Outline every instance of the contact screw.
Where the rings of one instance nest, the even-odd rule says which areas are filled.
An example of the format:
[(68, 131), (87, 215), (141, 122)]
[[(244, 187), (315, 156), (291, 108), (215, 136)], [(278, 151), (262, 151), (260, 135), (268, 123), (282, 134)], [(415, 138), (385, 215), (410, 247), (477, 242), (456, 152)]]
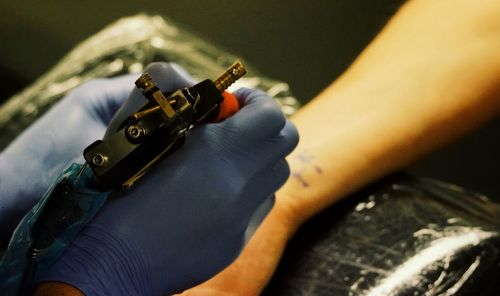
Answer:
[(218, 78), (213, 82), (216, 87), (221, 93), (237, 80), (243, 76), (245, 73), (246, 75), (246, 70), (243, 65), (240, 61), (237, 61), (232, 65)]
[(156, 85), (152, 80), (152, 78), (149, 73), (144, 73), (135, 81), (135, 85), (139, 88), (143, 89), (143, 93), (145, 94), (150, 90), (155, 87), (156, 87)]

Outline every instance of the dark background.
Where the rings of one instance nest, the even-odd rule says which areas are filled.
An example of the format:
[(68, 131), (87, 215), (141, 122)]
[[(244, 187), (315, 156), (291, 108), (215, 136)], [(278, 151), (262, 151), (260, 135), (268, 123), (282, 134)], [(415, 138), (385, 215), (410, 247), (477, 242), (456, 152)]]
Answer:
[[(340, 74), (369, 42), (404, 1), (398, 0), (330, 0), (308, 1), (302, 0), (274, 1), (270, 0), (234, 1), (225, 0), (183, 1), (79, 1), (4, 1), (0, 1), (0, 87), (0, 100), (5, 99), (31, 82), (45, 72), (76, 44), (118, 18), (142, 12), (165, 15), (184, 25), (193, 32), (247, 59), (265, 74), (288, 82), (296, 96), (304, 103), (318, 93)], [(500, 189), (497, 185), (500, 160), (500, 120), (498, 119), (476, 132), (409, 168), (410, 172), (449, 181), (484, 193), (500, 201)]]

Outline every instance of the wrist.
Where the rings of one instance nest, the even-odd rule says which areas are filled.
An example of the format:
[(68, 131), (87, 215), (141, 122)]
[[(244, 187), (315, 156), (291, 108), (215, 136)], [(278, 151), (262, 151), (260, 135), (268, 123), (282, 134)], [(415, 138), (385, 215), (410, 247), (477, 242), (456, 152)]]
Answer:
[(281, 228), (281, 232), (285, 235), (287, 241), (291, 239), (299, 228), (306, 220), (299, 210), (295, 205), (290, 203), (290, 201), (292, 198), (289, 193), (286, 189), (286, 187), (282, 187), (276, 194), (276, 200), (275, 205), (270, 214), (268, 218), (272, 218), (274, 221), (273, 223)]
[(282, 222), (289, 230), (292, 234), (306, 222), (311, 218), (338, 201), (343, 196), (347, 184), (342, 179), (342, 175), (333, 174), (325, 169), (333, 166), (332, 164), (319, 161), (324, 158), (319, 150), (299, 148), (292, 153), (287, 160), (290, 167), (290, 176), (285, 184), (276, 194), (276, 208), (279, 210)]
[(319, 211), (316, 198), (318, 194), (317, 193), (318, 181), (316, 177), (309, 174), (310, 168), (305, 168), (297, 164), (296, 159), (292, 158), (289, 161), (291, 173), (289, 178), (280, 190), (276, 194), (276, 201), (275, 208), (277, 213), (276, 215), (289, 234), (290, 239), (295, 233), (305, 222)]

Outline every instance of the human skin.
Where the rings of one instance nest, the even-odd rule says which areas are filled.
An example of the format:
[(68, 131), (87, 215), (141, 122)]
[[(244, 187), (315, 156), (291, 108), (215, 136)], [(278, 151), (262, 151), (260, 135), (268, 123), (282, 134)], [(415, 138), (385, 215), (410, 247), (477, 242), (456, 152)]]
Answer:
[(349, 194), (389, 173), (407, 166), (434, 150), (473, 130), (500, 113), (500, 13), (500, 2), (496, 0), (415, 0), (407, 2), (343, 75), (291, 118), (298, 129), (301, 138), (298, 147), (288, 158), (292, 174), (287, 183), (278, 192), (275, 206), (237, 260), (218, 275), (203, 284), (186, 291), (181, 295), (258, 295), (270, 280), (288, 241), (305, 221)]

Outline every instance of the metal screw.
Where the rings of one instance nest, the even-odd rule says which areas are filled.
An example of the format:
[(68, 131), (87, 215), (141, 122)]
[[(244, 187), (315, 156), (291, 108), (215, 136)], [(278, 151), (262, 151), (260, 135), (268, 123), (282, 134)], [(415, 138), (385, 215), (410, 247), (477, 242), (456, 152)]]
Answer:
[(99, 154), (95, 154), (92, 158), (92, 162), (94, 166), (98, 167), (102, 167), (107, 161), (107, 157), (103, 155), (98, 153)]
[(178, 131), (177, 135), (180, 137), (184, 135), (186, 133), (187, 129), (188, 128), (182, 128), (182, 129)]
[(149, 73), (144, 73), (137, 79), (135, 83), (138, 88), (140, 88), (145, 89), (149, 87), (153, 84), (152, 79)]
[(135, 139), (137, 139), (141, 137), (144, 133), (144, 132), (143, 128), (137, 125), (132, 125), (128, 127), (127, 132), (130, 138)]

